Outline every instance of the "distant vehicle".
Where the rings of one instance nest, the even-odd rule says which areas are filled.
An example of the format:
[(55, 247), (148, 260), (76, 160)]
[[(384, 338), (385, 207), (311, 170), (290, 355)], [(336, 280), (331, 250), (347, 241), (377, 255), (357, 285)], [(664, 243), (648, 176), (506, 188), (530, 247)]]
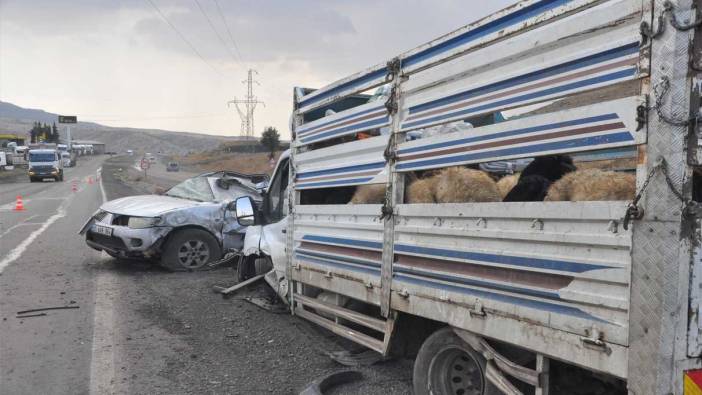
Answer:
[(169, 162), (167, 165), (166, 170), (169, 172), (178, 172), (179, 170), (179, 164), (176, 162)]
[(130, 150), (126, 150), (126, 153), (131, 156), (134, 154), (133, 150), (129, 149)]
[(241, 250), (246, 228), (239, 225), (233, 214), (233, 203), (238, 197), (248, 196), (259, 202), (261, 197), (255, 185), (268, 178), (264, 175), (246, 175), (230, 172), (212, 172), (188, 179), (170, 189), (162, 195), (149, 195), (125, 197), (103, 204), (81, 229), (80, 234), (85, 234), (86, 242), (90, 247), (107, 253), (116, 258), (156, 258), (164, 268), (176, 271), (201, 270), (208, 263), (221, 258), (225, 252)]
[(52, 178), (56, 181), (63, 181), (64, 177), (63, 168), (63, 162), (57, 150), (55, 149), (30, 149), (28, 153), (28, 173), (30, 182), (41, 181), (47, 178)]
[(61, 152), (61, 157), (63, 164), (64, 167), (75, 167), (76, 163), (77, 156), (75, 153), (65, 152)]
[(152, 163), (156, 163), (157, 161), (155, 156), (151, 156), (149, 157), (148, 158), (149, 162)]
[(57, 146), (57, 150), (61, 152), (67, 152), (68, 150), (68, 146), (65, 144), (58, 144)]

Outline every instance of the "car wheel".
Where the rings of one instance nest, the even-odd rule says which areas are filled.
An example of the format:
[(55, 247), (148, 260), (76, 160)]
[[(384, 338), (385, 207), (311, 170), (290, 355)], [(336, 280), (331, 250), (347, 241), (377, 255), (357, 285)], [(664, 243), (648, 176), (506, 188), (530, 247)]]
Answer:
[(413, 372), (414, 395), (445, 394), (486, 395), (497, 395), (501, 393), (485, 376), (485, 358), (474, 350), (454, 333), (451, 327), (445, 327), (438, 330), (428, 337), (422, 345), (415, 360)]
[(221, 249), (217, 240), (210, 234), (204, 230), (196, 229), (186, 229), (175, 232), (168, 240), (163, 248), (160, 265), (165, 268), (174, 271), (194, 271), (206, 269), (208, 268), (207, 264), (221, 258)]
[(36, 182), (36, 179), (32, 177), (30, 177), (30, 183)]

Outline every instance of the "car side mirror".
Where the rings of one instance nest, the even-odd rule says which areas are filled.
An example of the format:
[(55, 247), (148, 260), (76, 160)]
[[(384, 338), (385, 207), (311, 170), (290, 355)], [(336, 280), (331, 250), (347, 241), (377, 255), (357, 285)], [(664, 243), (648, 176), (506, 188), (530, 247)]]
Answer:
[(256, 207), (255, 203), (251, 197), (247, 196), (239, 197), (235, 202), (234, 201), (237, 221), (240, 225), (245, 226), (251, 226), (257, 224), (255, 212), (256, 212)]

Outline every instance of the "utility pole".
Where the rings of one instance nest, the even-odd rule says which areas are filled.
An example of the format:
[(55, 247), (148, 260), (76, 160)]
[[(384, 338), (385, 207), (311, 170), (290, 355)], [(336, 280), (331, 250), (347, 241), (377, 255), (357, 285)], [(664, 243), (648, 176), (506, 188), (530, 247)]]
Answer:
[[(256, 84), (261, 85), (253, 79), (253, 74), (258, 74), (257, 70), (249, 69), (248, 72), (248, 78), (242, 81), (247, 87), (247, 92), (243, 100), (235, 98), (227, 103), (229, 107), (234, 104), (238, 112), (241, 119), (241, 136), (247, 139), (253, 139), (255, 130), (254, 123), (254, 111), (258, 103), (259, 104), (266, 105), (261, 101), (259, 101), (253, 93), (253, 85)], [(241, 104), (244, 108), (240, 107)]]

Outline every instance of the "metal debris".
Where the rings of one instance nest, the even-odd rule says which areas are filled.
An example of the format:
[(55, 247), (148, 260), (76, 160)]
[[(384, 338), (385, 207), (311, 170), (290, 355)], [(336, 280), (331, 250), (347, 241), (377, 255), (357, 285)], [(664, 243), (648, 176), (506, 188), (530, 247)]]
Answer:
[(343, 365), (351, 367), (370, 366), (384, 359), (382, 355), (372, 350), (366, 350), (355, 354), (345, 350), (341, 351), (329, 352), (326, 354), (334, 361)]
[(322, 395), (331, 388), (340, 385), (359, 380), (363, 378), (361, 372), (353, 370), (346, 370), (344, 371), (334, 372), (314, 381), (299, 394), (302, 395)]
[(213, 289), (214, 292), (219, 293), (225, 295), (229, 294), (237, 290), (247, 286), (264, 278), (265, 275), (261, 274), (263, 275), (258, 275), (237, 284), (233, 286), (227, 288), (220, 286), (214, 286)]
[(77, 309), (80, 307), (76, 305), (74, 306), (70, 305), (72, 306), (65, 306), (51, 307), (32, 309), (16, 312), (18, 313), (15, 314), (20, 315), (28, 313), (38, 312), (51, 310), (70, 309)]

